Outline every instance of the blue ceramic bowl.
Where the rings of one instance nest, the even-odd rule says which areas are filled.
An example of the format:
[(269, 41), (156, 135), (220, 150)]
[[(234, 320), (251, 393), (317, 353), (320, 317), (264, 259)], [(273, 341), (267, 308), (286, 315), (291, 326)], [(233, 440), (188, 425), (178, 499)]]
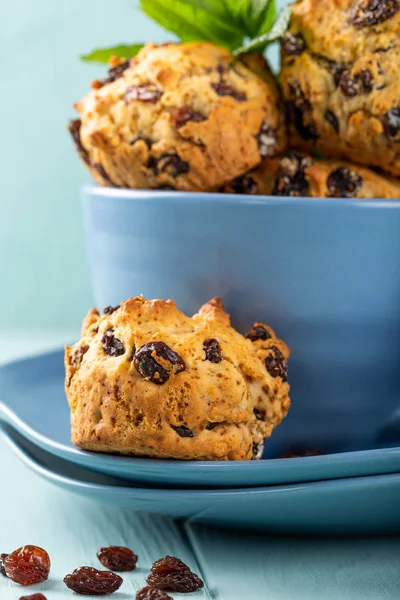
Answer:
[(195, 313), (201, 304), (217, 294), (222, 297), (236, 327), (244, 332), (256, 321), (264, 321), (272, 325), (292, 348), (289, 377), (292, 388), (292, 407), (288, 418), (296, 427), (281, 426), (273, 435), (275, 447), (312, 447), (322, 451), (343, 451), (378, 447), (388, 429), (393, 431), (393, 420), (400, 403), (400, 200), (375, 200), (292, 198), (124, 190), (91, 187), (84, 190), (85, 225), (95, 297), (98, 306), (115, 305), (131, 296), (143, 294), (148, 298), (173, 298), (184, 312)]

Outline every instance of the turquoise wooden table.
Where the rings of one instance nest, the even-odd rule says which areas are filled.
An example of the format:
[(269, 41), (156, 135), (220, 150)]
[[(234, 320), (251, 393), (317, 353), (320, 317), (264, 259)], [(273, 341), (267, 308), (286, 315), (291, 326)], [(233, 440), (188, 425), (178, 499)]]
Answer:
[[(65, 574), (82, 565), (99, 566), (95, 553), (102, 545), (128, 545), (140, 556), (136, 572), (126, 575), (121, 590), (112, 596), (116, 600), (134, 600), (135, 592), (142, 587), (152, 562), (165, 554), (177, 555), (203, 577), (206, 584), (204, 591), (186, 597), (228, 600), (244, 599), (249, 600), (400, 600), (400, 537), (367, 539), (295, 539), (224, 531), (184, 524), (96, 504), (57, 489), (37, 477), (22, 465), (0, 438), (0, 552), (8, 552), (24, 544), (34, 544), (47, 548), (53, 562), (50, 578), (45, 584), (25, 589), (0, 576), (0, 600), (19, 600), (20, 596), (40, 591), (50, 600), (77, 598), (61, 583)], [(0, 336), (0, 361), (6, 360), (52, 347), (73, 336), (60, 332), (45, 337), (36, 334), (20, 336), (14, 334)], [(174, 594), (174, 599), (186, 596)]]

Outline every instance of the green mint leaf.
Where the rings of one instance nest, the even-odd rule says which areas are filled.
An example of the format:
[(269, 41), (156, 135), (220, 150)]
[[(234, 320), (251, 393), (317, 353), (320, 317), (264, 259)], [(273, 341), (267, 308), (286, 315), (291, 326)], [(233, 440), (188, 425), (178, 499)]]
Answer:
[(291, 10), (290, 6), (286, 6), (278, 16), (269, 32), (254, 38), (247, 43), (233, 51), (234, 56), (238, 56), (241, 54), (251, 52), (259, 52), (264, 50), (267, 45), (280, 39), (285, 32), (288, 26), (290, 18)]
[(173, 33), (183, 42), (192, 41), (210, 41), (232, 49), (243, 42), (243, 35), (231, 20), (224, 18), (217, 13), (215, 0), (140, 0), (142, 9), (147, 15), (164, 28)]
[(120, 45), (112, 47), (106, 48), (97, 49), (89, 54), (83, 55), (80, 57), (82, 61), (91, 62), (108, 63), (109, 59), (113, 56), (117, 56), (128, 59), (129, 58), (136, 55), (140, 51), (144, 44), (135, 44), (133, 45)]
[(270, 31), (277, 17), (276, 3), (275, 0), (253, 0), (253, 2), (263, 2), (264, 6), (259, 18), (255, 19), (254, 23), (255, 27), (254, 32), (254, 37), (260, 36)]
[(274, 3), (269, 0), (252, 0), (251, 7), (251, 11), (252, 17), (255, 21), (260, 20), (264, 17), (265, 12), (269, 9), (270, 5)]

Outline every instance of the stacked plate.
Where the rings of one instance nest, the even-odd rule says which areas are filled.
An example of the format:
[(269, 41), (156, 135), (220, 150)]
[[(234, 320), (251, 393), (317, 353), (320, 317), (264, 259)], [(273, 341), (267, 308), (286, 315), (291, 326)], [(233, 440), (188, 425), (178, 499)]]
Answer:
[[(49, 481), (69, 491), (98, 501), (142, 511), (217, 525), (261, 529), (275, 532), (337, 534), (380, 533), (400, 530), (400, 414), (395, 415), (384, 431), (376, 432), (376, 445), (372, 449), (293, 458), (273, 458), (279, 444), (279, 431), (268, 446), (268, 454), (260, 461), (236, 462), (185, 462), (95, 454), (78, 450), (70, 442), (69, 411), (64, 392), (63, 350), (11, 363), (0, 368), (0, 422), (3, 435), (21, 460), (30, 468)], [(286, 438), (290, 427), (295, 440), (296, 422), (289, 419), (284, 425)]]

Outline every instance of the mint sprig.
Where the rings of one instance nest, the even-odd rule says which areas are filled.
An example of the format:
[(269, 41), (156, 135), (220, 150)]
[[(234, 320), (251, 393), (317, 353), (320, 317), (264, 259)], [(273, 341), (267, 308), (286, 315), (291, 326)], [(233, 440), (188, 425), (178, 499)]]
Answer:
[[(227, 48), (236, 56), (253, 51), (262, 52), (268, 44), (274, 42), (284, 34), (290, 18), (290, 7), (285, 8), (277, 15), (275, 0), (140, 0), (140, 6), (144, 13), (166, 30), (172, 33), (184, 42), (197, 41), (210, 41)], [(132, 45), (121, 45), (109, 48), (98, 49), (87, 55), (80, 57), (86, 61), (107, 62), (112, 55), (128, 58), (136, 54), (143, 45), (136, 44)]]

